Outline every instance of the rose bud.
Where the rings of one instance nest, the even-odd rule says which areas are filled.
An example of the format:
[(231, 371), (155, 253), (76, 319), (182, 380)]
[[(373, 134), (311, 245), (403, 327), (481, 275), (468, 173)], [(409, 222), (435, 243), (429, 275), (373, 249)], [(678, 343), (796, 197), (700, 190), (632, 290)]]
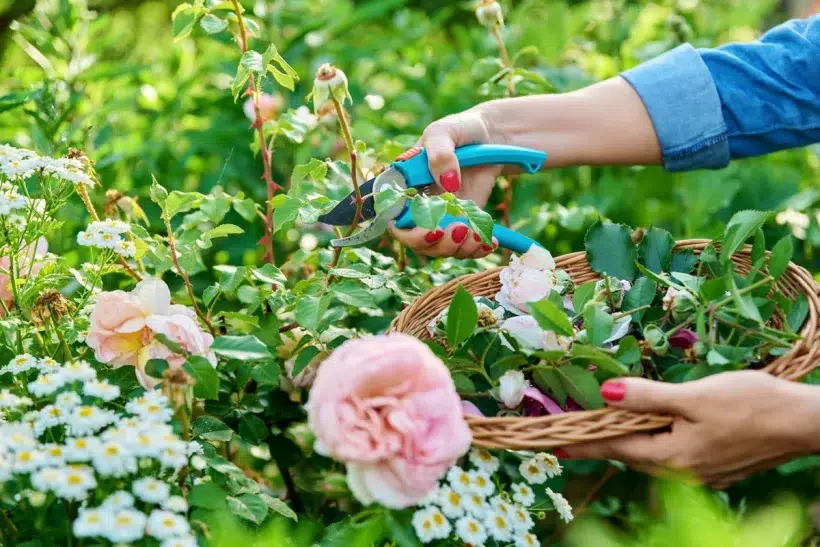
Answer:
[(685, 328), (676, 332), (667, 339), (671, 347), (682, 350), (685, 350), (691, 347), (700, 340), (695, 331)]
[(491, 29), (504, 26), (503, 12), (501, 6), (496, 0), (483, 0), (476, 6), (475, 13), (477, 18), (481, 25)]
[(669, 349), (669, 342), (664, 331), (655, 325), (649, 325), (644, 330), (644, 337), (647, 342), (654, 353), (661, 356), (665, 355)]
[(332, 98), (341, 104), (343, 104), (346, 98), (352, 101), (348, 89), (348, 81), (344, 72), (330, 64), (326, 63), (319, 67), (315, 75), (314, 86), (311, 93), (315, 112), (318, 112), (321, 107)]

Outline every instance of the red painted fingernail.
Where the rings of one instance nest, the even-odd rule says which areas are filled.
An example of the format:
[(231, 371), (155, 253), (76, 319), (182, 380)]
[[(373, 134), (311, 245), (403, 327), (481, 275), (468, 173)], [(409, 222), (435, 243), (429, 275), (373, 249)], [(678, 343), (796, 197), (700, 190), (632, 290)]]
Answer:
[(493, 248), (489, 245), (485, 245), (487, 244), (483, 245), (482, 244), (482, 249), (486, 252), (488, 252), (492, 250)]
[(554, 448), (553, 453), (556, 457), (564, 459), (569, 459), (570, 457), (568, 453), (564, 450), (560, 448)]
[(457, 225), (453, 230), (451, 234), (452, 239), (455, 243), (459, 243), (463, 242), (466, 236), (468, 231), (468, 227), (463, 225)]
[(427, 233), (424, 238), (427, 243), (433, 243), (439, 240), (443, 236), (444, 232), (441, 230), (435, 230), (437, 231)]
[(601, 387), (600, 392), (602, 397), (607, 400), (615, 402), (620, 401), (624, 398), (626, 387), (624, 383), (619, 381), (607, 381)]
[(474, 239), (476, 242), (480, 242), (481, 240), (481, 238), (479, 234), (478, 233), (474, 233), (473, 235)]
[(499, 242), (495, 241), (493, 243), (493, 248), (497, 248), (499, 244), (497, 243)]
[(460, 183), (458, 175), (456, 171), (450, 171), (441, 175), (440, 180), (441, 186), (448, 192), (455, 192), (459, 189)]

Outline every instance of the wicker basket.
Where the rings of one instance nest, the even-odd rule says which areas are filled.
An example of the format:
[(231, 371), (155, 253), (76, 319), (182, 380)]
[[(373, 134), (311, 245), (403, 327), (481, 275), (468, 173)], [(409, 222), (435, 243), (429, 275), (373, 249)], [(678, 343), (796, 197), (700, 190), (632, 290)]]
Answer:
[[(541, 450), (618, 436), (635, 432), (654, 430), (668, 426), (672, 421), (671, 417), (659, 414), (637, 413), (625, 410), (605, 408), (599, 410), (570, 412), (542, 417), (466, 417), (473, 433), (473, 444), (480, 447), (525, 450)], [(820, 349), (818, 327), (820, 312), (820, 288), (804, 268), (789, 263), (788, 269), (778, 281), (779, 288), (792, 299), (803, 292), (808, 298), (809, 312), (801, 333), (802, 337), (789, 352), (767, 364), (764, 370), (778, 377), (794, 381), (803, 377), (819, 365)], [(460, 284), (474, 296), (493, 297), (500, 288), (499, 274), (501, 267), (483, 272), (462, 276), (427, 292), (405, 309), (392, 323), (390, 331), (403, 332), (421, 339), (430, 338), (426, 326), (438, 313), (449, 305), (456, 288)], [(597, 279), (598, 275), (590, 269), (583, 251), (556, 258), (556, 267), (565, 270), (577, 284)], [(748, 247), (733, 256), (738, 272), (745, 274), (750, 270), (750, 251)], [(676, 250), (691, 249), (697, 254), (708, 244), (708, 240), (695, 239), (676, 242)], [(777, 326), (781, 320), (776, 317), (773, 322)]]

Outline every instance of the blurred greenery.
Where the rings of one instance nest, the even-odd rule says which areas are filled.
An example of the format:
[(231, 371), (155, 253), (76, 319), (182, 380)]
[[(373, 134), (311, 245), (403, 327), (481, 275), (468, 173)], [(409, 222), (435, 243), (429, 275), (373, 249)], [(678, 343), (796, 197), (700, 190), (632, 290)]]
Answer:
[[(170, 19), (177, 1), (101, 0), (0, 1), (0, 141), (57, 156), (76, 146), (94, 160), (104, 188), (95, 190), (91, 200), (104, 204), (106, 190), (114, 189), (138, 199), (154, 223), (159, 223), (158, 210), (148, 197), (152, 174), (168, 189), (243, 193), (261, 203), (266, 198), (261, 163), (253, 148), (250, 123), (229, 90), (240, 54), (229, 33), (197, 33), (174, 44)], [(330, 61), (348, 73), (353, 101), (350, 113), (353, 135), (377, 151), (368, 163), (385, 162), (414, 141), (429, 122), (504, 93), (504, 87), (486, 83), (495, 71), (496, 43), (475, 20), (471, 3), (391, 0), (257, 0), (242, 2), (261, 27), (257, 50), (272, 42), (302, 77), (293, 92), (265, 87), (282, 98), (286, 118), (304, 103), (316, 68)], [(725, 170), (670, 174), (657, 167), (588, 167), (552, 170), (515, 180), (512, 224), (557, 254), (580, 250), (585, 231), (600, 215), (634, 226), (659, 225), (679, 238), (712, 237), (734, 212), (751, 207), (781, 212), (765, 229), (768, 242), (792, 232), (799, 241), (797, 261), (816, 273), (820, 238), (820, 148), (812, 147), (736, 162)], [(518, 89), (520, 93), (565, 92), (612, 76), (687, 40), (699, 47), (752, 38), (788, 17), (775, 0), (518, 0), (504, 3), (507, 23), (503, 36), (510, 52), (523, 51), (518, 64), (527, 70)], [(804, 512), (793, 497), (771, 506), (776, 491), (790, 491), (803, 500), (813, 499), (820, 481), (816, 459), (805, 459), (758, 476), (730, 490), (727, 500), (766, 508), (740, 519), (705, 493), (671, 485), (660, 486), (665, 517), (634, 535), (611, 531), (611, 524), (583, 520), (567, 539), (567, 545), (750, 545), (792, 545), (805, 529)], [(625, 472), (606, 484), (588, 510), (626, 528), (649, 521), (642, 507), (650, 490), (645, 478)], [(343, 148), (334, 130), (274, 142), (273, 179), (288, 187), (294, 167), (315, 158), (338, 159)], [(277, 232), (276, 262), (294, 270), (330, 258), (325, 245), (332, 235), (316, 226), (296, 225)], [(206, 257), (208, 265), (260, 263), (263, 226), (258, 221), (228, 243), (216, 242)], [(604, 463), (571, 462), (567, 490), (570, 501), (583, 499), (603, 470)], [(70, 262), (79, 260), (73, 237), (53, 236), (52, 249)], [(75, 234), (84, 216), (78, 202), (64, 210), (65, 234)], [(192, 279), (199, 292), (214, 282), (215, 272), (205, 269)], [(252, 544), (233, 530), (222, 545)], [(434, 260), (429, 265), (447, 274), (459, 271), (449, 263)], [(313, 255), (303, 240), (310, 233), (320, 245)], [(305, 524), (305, 537), (316, 537), (316, 531)], [(501, 190), (490, 206), (501, 203)]]

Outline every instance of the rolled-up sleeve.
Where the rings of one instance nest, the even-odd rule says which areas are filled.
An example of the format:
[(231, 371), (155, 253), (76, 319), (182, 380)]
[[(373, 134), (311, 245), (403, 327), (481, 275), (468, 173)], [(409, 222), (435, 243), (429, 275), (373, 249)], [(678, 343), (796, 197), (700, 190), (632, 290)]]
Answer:
[(732, 159), (760, 155), (783, 149), (808, 145), (820, 141), (820, 15), (804, 20), (794, 20), (774, 28), (755, 42), (729, 44), (715, 49), (697, 49), (685, 44), (622, 74), (640, 96), (650, 116), (662, 149), (664, 165), (670, 171), (722, 168)]

